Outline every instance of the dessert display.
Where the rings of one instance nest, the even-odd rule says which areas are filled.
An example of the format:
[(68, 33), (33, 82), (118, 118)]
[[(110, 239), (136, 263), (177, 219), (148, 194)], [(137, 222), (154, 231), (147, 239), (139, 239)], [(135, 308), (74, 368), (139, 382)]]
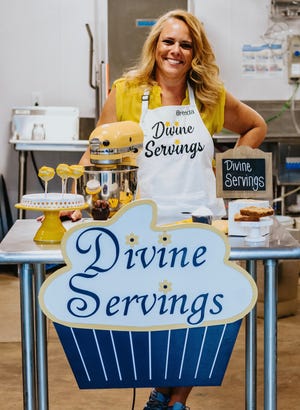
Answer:
[(45, 193), (29, 194), (23, 195), (20, 203), (15, 207), (27, 210), (41, 211), (45, 214), (41, 225), (34, 238), (35, 242), (48, 243), (59, 243), (61, 240), (66, 230), (60, 219), (60, 211), (65, 210), (74, 210), (83, 209), (87, 207), (84, 196), (76, 193), (67, 193), (67, 179), (72, 178), (76, 180), (81, 177), (84, 171), (83, 167), (75, 165), (70, 167), (66, 164), (59, 164), (56, 169), (56, 174), (62, 179), (62, 192), (58, 193), (48, 193), (48, 182), (55, 177), (55, 171), (53, 168), (45, 166), (41, 167), (38, 172), (38, 176), (45, 182)]
[(66, 193), (66, 187), (67, 179), (70, 177), (77, 179), (84, 173), (84, 167), (77, 165), (68, 166), (67, 164), (59, 164), (56, 169), (56, 174), (62, 178), (62, 193), (48, 193), (48, 181), (54, 178), (55, 174), (55, 170), (51, 167), (43, 166), (38, 170), (38, 175), (45, 183), (45, 190), (44, 194), (31, 194), (23, 195), (21, 201), (21, 205), (27, 209), (36, 210), (56, 210), (76, 209), (83, 206), (85, 202), (82, 195)]
[[(262, 235), (267, 235), (270, 231), (270, 226), (262, 226), (263, 221), (267, 218), (272, 216), (274, 212), (272, 208), (269, 200), (259, 199), (237, 199), (229, 201), (228, 206), (228, 236), (248, 236), (251, 225), (259, 223), (261, 228), (260, 229)], [(264, 216), (266, 212), (271, 215)]]
[(234, 221), (240, 223), (247, 231), (246, 242), (258, 243), (267, 240), (266, 232), (261, 231), (263, 228), (267, 228), (272, 225), (273, 221), (270, 217), (274, 214), (274, 210), (269, 206), (265, 207), (261, 206), (256, 206), (252, 205), (252, 206), (243, 207), (234, 216)]

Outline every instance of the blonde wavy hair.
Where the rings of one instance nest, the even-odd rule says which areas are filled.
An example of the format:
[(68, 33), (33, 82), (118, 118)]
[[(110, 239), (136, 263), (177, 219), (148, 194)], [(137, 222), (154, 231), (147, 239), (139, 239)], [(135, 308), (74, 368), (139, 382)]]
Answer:
[(177, 9), (169, 12), (160, 17), (152, 28), (144, 44), (140, 58), (136, 66), (123, 75), (129, 82), (146, 88), (147, 86), (157, 84), (155, 78), (156, 64), (155, 57), (156, 49), (159, 37), (166, 21), (173, 18), (183, 21), (187, 26), (190, 32), (192, 38), (193, 52), (193, 57), (190, 69), (188, 73), (188, 78), (197, 98), (201, 104), (201, 111), (212, 111), (218, 100), (223, 85), (219, 77), (219, 68), (216, 63), (215, 55), (205, 33), (203, 26), (197, 18), (192, 14), (184, 10)]

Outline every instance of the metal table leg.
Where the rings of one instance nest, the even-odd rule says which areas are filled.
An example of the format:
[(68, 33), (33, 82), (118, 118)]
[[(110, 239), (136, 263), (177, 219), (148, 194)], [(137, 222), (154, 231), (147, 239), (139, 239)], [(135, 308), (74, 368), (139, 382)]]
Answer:
[(37, 390), (38, 410), (47, 410), (49, 406), (48, 397), (48, 369), (47, 346), (47, 323), (46, 318), (40, 308), (38, 301), (38, 294), (41, 286), (45, 278), (45, 274), (44, 265), (40, 264), (37, 264), (34, 266), (35, 270), (35, 294), (36, 332), (36, 358), (37, 380)]
[[(19, 165), (18, 186), (18, 201), (21, 202), (22, 196), (25, 194), (26, 190), (26, 183), (27, 175), (26, 177), (27, 167), (27, 151), (19, 151)], [(18, 219), (23, 219), (25, 216), (25, 211), (21, 209), (18, 209)]]
[(285, 215), (285, 186), (283, 185), (281, 185), (281, 192), (280, 196), (282, 197), (281, 206), (281, 215)]
[(20, 279), (20, 290), (21, 312), (21, 322), (22, 344), (22, 359), (23, 381), (23, 408), (26, 410), (36, 410), (36, 399), (35, 376), (35, 361), (34, 338), (34, 321), (33, 298), (33, 270), (30, 264), (25, 263), (21, 266)]
[(267, 260), (264, 262), (265, 266), (265, 279), (264, 302), (264, 410), (277, 410), (277, 261), (273, 260)]
[[(256, 410), (257, 404), (257, 332), (256, 305), (246, 317), (246, 393), (245, 397), (246, 399), (245, 408), (248, 410)], [(250, 274), (256, 283), (257, 278), (256, 271), (256, 261), (252, 260), (248, 260), (246, 263), (246, 269)]]

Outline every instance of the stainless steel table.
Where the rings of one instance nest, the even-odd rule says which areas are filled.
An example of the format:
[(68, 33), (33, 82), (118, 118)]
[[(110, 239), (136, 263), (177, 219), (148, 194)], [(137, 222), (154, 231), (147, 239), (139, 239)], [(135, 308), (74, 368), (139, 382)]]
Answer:
[[(25, 219), (17, 220), (0, 245), (0, 263), (7, 264), (20, 264), (21, 331), (22, 335), (23, 387), (24, 409), (29, 410), (48, 410), (48, 387), (46, 333), (46, 321), (37, 302), (37, 296), (45, 275), (44, 265), (50, 263), (64, 263), (59, 245), (38, 245), (33, 240), (34, 235), (40, 224), (36, 220)], [(256, 260), (264, 260), (265, 290), (264, 306), (265, 310), (264, 331), (264, 410), (277, 410), (277, 260), (282, 259), (300, 259), (300, 246), (285, 229), (274, 225), (270, 235), (269, 243), (258, 246), (249, 247), (243, 238), (229, 237), (231, 247), (230, 260), (245, 260), (250, 274), (256, 279)], [(246, 410), (255, 410), (257, 405), (256, 401), (256, 308), (246, 317), (246, 383), (245, 406)], [(74, 226), (71, 222), (67, 222), (65, 227)]]

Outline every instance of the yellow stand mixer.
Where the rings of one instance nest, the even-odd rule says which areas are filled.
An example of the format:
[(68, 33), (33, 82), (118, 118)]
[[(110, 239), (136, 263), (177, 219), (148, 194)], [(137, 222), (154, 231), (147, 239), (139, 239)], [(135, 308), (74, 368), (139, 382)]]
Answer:
[(91, 163), (100, 167), (117, 164), (124, 162), (124, 159), (137, 154), (142, 147), (143, 141), (143, 132), (138, 123), (131, 121), (124, 121), (122, 122), (118, 122), (100, 125), (92, 132), (89, 138), (90, 158)]
[(143, 142), (143, 131), (138, 123), (131, 121), (124, 121), (100, 125), (94, 129), (89, 138), (90, 160), (92, 166), (85, 167), (84, 175), (79, 179), (80, 193), (84, 195), (86, 201), (89, 205), (89, 213), (92, 214), (92, 210), (97, 200), (107, 202), (110, 210), (110, 216), (114, 214), (122, 205), (131, 201), (135, 198), (137, 187), (137, 167), (134, 165), (136, 157), (142, 148)]

